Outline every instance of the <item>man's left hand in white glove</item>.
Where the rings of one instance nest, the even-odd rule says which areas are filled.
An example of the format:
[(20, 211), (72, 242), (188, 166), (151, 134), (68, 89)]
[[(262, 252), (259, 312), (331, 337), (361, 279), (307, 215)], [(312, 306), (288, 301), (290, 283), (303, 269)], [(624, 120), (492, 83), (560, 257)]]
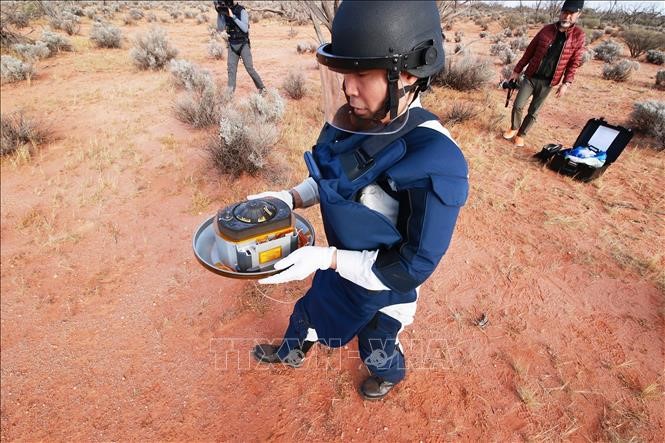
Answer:
[(305, 246), (296, 250), (284, 258), (275, 263), (274, 268), (277, 270), (285, 269), (280, 273), (257, 281), (261, 284), (275, 284), (304, 279), (317, 270), (336, 269), (336, 255), (337, 249), (333, 247)]

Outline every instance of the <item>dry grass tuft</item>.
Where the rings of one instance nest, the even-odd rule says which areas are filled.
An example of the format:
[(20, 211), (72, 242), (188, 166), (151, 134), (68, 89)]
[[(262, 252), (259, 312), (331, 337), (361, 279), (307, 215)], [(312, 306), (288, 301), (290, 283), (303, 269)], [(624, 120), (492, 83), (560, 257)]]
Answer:
[(0, 155), (3, 156), (14, 152), (24, 145), (30, 145), (29, 152), (36, 149), (38, 145), (45, 143), (52, 138), (52, 131), (41, 122), (37, 120), (25, 117), (24, 113), (20, 111), (9, 115), (0, 117), (1, 134), (0, 141)]
[(282, 87), (285, 91), (287, 95), (291, 98), (295, 100), (299, 100), (305, 96), (306, 91), (305, 82), (305, 78), (303, 73), (299, 71), (290, 71), (282, 84)]

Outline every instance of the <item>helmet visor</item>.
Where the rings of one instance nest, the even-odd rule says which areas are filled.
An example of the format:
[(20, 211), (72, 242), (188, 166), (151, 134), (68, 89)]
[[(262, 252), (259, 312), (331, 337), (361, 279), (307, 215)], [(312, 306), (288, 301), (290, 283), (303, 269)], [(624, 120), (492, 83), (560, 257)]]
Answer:
[[(364, 85), (362, 81), (353, 85), (355, 93), (359, 97), (356, 102), (356, 97), (350, 98), (346, 90), (346, 77), (357, 74), (357, 71), (345, 71), (341, 69), (333, 69), (319, 62), (319, 70), (321, 78), (323, 106), (325, 121), (334, 127), (346, 132), (362, 134), (390, 134), (399, 131), (404, 125), (408, 118), (408, 106), (405, 100), (399, 100), (397, 117), (391, 120), (385, 117), (390, 115), (385, 104), (388, 100), (387, 93), (387, 79), (385, 85), (379, 91), (376, 84)], [(368, 100), (379, 97), (378, 104), (373, 104), (375, 109), (371, 109), (371, 105), (362, 99), (363, 94), (372, 95)], [(403, 87), (400, 80), (398, 92)], [(374, 89), (370, 92), (370, 87)]]

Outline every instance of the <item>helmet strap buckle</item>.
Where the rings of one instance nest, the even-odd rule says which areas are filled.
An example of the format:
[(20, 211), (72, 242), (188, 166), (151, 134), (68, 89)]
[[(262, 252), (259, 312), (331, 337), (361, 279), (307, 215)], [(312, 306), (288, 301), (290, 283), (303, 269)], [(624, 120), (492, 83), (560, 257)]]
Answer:
[(389, 101), (388, 99), (391, 120), (396, 118), (398, 109), (399, 100), (398, 83), (400, 76), (399, 70), (394, 67), (388, 71), (388, 89)]

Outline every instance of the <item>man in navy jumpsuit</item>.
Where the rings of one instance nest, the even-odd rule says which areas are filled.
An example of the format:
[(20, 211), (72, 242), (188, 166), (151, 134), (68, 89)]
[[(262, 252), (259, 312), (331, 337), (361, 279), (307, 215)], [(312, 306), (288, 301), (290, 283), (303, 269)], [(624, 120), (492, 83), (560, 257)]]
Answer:
[(417, 94), (428, 89), (430, 78), (444, 66), (444, 55), (439, 15), (435, 2), (393, 2), (344, 0), (333, 21), (332, 44), (322, 45), (317, 52), (326, 120), (314, 150), (304, 155), (311, 176), (290, 190), (264, 193), (247, 197), (275, 196), (296, 208), (319, 204), (329, 247), (311, 246), (300, 248), (274, 265), (283, 272), (259, 281), (268, 284), (304, 279), (315, 272), (311, 288), (295, 305), (283, 341), (277, 345), (262, 344), (255, 348), (254, 355), (260, 362), (285, 364), (296, 367), (302, 364), (305, 354), (316, 341), (331, 347), (341, 347), (357, 336), (360, 355), (372, 375), (359, 388), (364, 398), (374, 400), (382, 398), (405, 377), (405, 360), (397, 335), (414, 319), (419, 287), (432, 273), (449, 246), (458, 214), (468, 195), (468, 170), (463, 154), (435, 116), (422, 108)]

